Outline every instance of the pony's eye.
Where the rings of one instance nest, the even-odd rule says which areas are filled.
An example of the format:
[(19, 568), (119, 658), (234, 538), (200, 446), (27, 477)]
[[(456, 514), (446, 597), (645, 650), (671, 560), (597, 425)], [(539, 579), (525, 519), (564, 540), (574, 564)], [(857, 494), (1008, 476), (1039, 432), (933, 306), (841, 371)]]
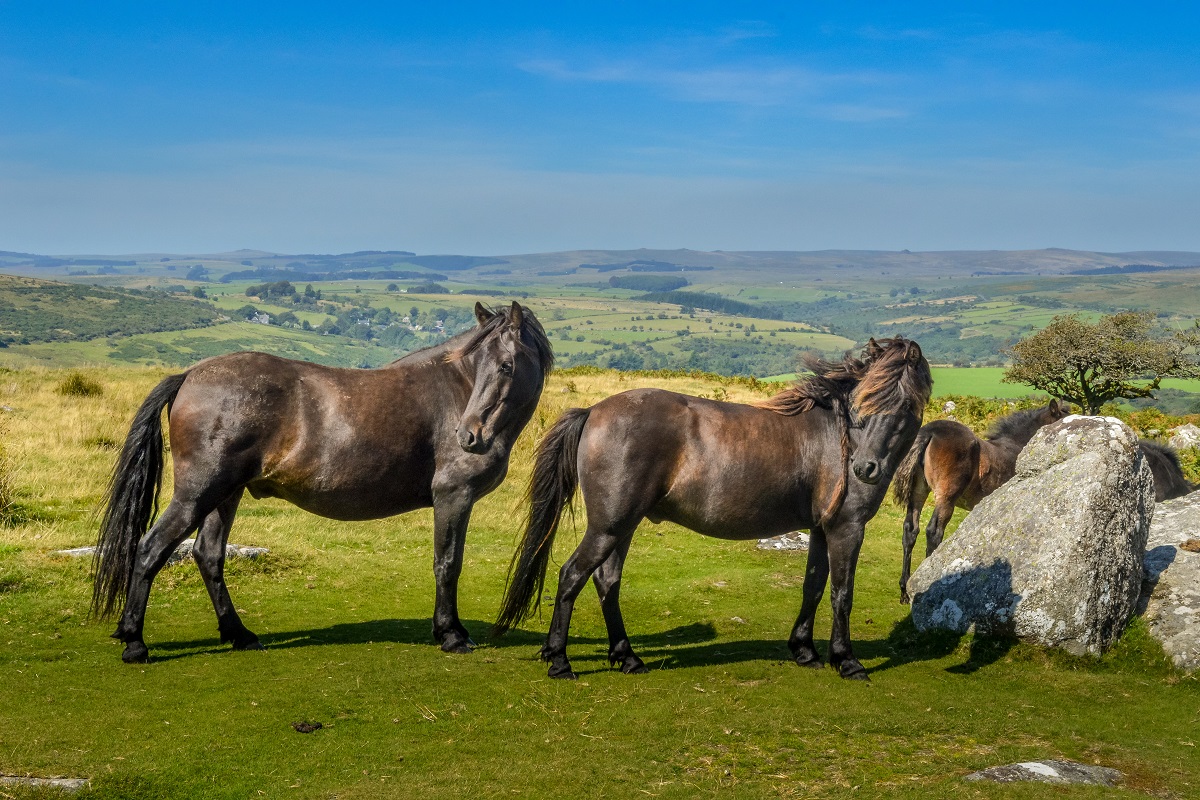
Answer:
[(507, 374), (511, 374), (513, 371), (513, 364), (510, 362), (503, 362), (500, 367), (501, 372)]

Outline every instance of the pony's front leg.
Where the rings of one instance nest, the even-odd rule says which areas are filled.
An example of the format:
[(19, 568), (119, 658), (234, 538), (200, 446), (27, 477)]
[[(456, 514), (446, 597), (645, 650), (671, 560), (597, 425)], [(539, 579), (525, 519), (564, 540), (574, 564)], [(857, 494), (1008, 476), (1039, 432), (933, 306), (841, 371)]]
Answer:
[(822, 598), (829, 575), (829, 563), (825, 531), (820, 526), (814, 526), (811, 531), (803, 591), (802, 606), (788, 643), (797, 665), (820, 669), (823, 665), (813, 643), (813, 633), (816, 610)]
[(434, 510), (434, 570), (436, 589), (432, 632), (435, 641), (440, 644), (443, 651), (453, 653), (471, 653), (475, 645), (459, 617), (458, 606), (458, 581), (461, 573), (466, 534), (474, 499), (468, 488), (459, 486), (444, 493), (435, 491)]
[(864, 524), (847, 522), (830, 531), (827, 537), (831, 583), (831, 602), (833, 614), (829, 662), (843, 678), (858, 680), (869, 680), (866, 670), (853, 654), (849, 629), (850, 615), (852, 610), (855, 573), (860, 550), (864, 535)]

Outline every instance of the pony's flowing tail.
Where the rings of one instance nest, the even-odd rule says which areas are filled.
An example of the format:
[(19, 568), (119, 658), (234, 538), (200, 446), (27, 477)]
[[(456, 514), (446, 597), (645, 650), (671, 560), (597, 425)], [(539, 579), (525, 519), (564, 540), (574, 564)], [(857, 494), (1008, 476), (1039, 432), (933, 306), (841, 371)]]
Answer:
[(554, 539), (564, 508), (570, 504), (578, 483), (577, 462), (578, 446), (590, 409), (570, 409), (562, 415), (542, 440), (537, 451), (534, 469), (527, 495), (529, 510), (522, 539), (510, 565), (508, 580), (501, 610), (492, 632), (492, 636), (500, 636), (531, 615), (541, 596)]
[(923, 468), (925, 451), (932, 437), (932, 433), (923, 427), (919, 432), (909, 451), (899, 466), (893, 480), (892, 488), (894, 501), (903, 508), (907, 509), (911, 500), (913, 484), (918, 474)]
[(128, 592), (139, 543), (157, 512), (164, 460), (164, 447), (161, 414), (174, 400), (186, 377), (185, 373), (168, 377), (152, 390), (136, 414), (111, 478), (93, 564), (94, 580), (91, 614), (104, 619), (121, 610)]

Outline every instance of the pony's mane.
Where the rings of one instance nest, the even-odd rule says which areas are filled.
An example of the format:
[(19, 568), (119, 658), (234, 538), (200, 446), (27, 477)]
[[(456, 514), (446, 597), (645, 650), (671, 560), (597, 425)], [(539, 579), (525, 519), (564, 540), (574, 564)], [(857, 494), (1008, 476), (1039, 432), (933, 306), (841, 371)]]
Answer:
[[(389, 364), (394, 365), (423, 357), (458, 359), (466, 356), (477, 350), (492, 334), (511, 321), (511, 308), (492, 312), (493, 316), (484, 324), (456, 335), (445, 341), (404, 354)], [(535, 353), (542, 368), (544, 377), (549, 375), (554, 363), (552, 346), (541, 324), (527, 307), (522, 306), (522, 345), (531, 348)], [(528, 334), (533, 344), (527, 344), (524, 340), (524, 334)]]
[(803, 365), (814, 374), (799, 379), (791, 386), (770, 398), (753, 404), (759, 407), (787, 416), (805, 413), (816, 407), (831, 409), (836, 398), (847, 403), (855, 385), (860, 381), (868, 366), (864, 361), (847, 353), (841, 362), (825, 360), (810, 354), (803, 357)]
[(804, 364), (813, 374), (797, 381), (794, 385), (774, 396), (754, 405), (785, 415), (803, 414), (816, 407), (831, 409), (836, 401), (853, 408), (859, 416), (900, 412), (906, 410), (920, 418), (932, 390), (932, 377), (927, 361), (922, 357), (909, 359), (910, 347), (917, 347), (914, 342), (898, 336), (869, 343), (859, 358), (847, 353), (840, 362), (821, 359), (811, 355), (804, 358)]
[(990, 427), (984, 438), (990, 441), (994, 441), (1002, 439), (1011, 439), (1017, 441), (1028, 441), (1042, 424), (1038, 419), (1039, 415), (1045, 411), (1045, 406), (1017, 411), (996, 420)]
[[(533, 350), (539, 360), (544, 376), (548, 376), (554, 364), (554, 357), (551, 344), (541, 324), (527, 307), (521, 306), (522, 313), (521, 334), (520, 341), (522, 345)], [(513, 312), (512, 307), (495, 312), (487, 322), (468, 332), (470, 338), (456, 351), (455, 356), (460, 358), (469, 355), (477, 349), (501, 327), (510, 324)], [(525, 342), (526, 333), (533, 344)]]
[(1140, 438), (1139, 445), (1145, 453), (1155, 452), (1170, 463), (1176, 469), (1182, 471), (1177, 451), (1173, 448), (1150, 439)]

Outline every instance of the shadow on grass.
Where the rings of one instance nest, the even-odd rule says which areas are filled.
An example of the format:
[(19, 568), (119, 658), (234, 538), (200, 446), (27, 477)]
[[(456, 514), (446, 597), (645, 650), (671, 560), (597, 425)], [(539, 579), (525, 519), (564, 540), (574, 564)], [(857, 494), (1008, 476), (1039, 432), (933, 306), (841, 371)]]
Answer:
[[(784, 639), (746, 639), (717, 641), (717, 630), (709, 623), (692, 623), (661, 631), (630, 636), (635, 652), (653, 669), (679, 669), (762, 661), (790, 662), (792, 657)], [(415, 619), (387, 619), (340, 623), (325, 627), (263, 634), (260, 641), (268, 650), (379, 643), (435, 646), (429, 618)], [(958, 650), (964, 636), (946, 631), (918, 632), (909, 617), (897, 623), (885, 639), (855, 640), (855, 654), (863, 661), (885, 660), (868, 671), (875, 673), (919, 662), (947, 659)], [(484, 649), (526, 648), (532, 661), (545, 639), (545, 632), (515, 629), (498, 639), (487, 638), (492, 623), (478, 620), (463, 621)], [(979, 636), (972, 637), (967, 661), (947, 668), (948, 673), (970, 674), (1003, 658), (1015, 643), (1011, 639)], [(152, 643), (153, 660), (162, 661), (230, 651), (230, 647), (214, 637), (199, 640)], [(569, 642), (573, 662), (582, 667), (581, 674), (607, 670), (607, 638), (571, 635)], [(818, 643), (823, 658), (827, 657), (827, 643)]]
[[(386, 619), (334, 624), (323, 628), (277, 632), (261, 635), (260, 640), (264, 647), (274, 650), (330, 645), (352, 645), (378, 643), (434, 645), (429, 618), (416, 619)], [(694, 644), (714, 640), (717, 636), (715, 628), (709, 623), (694, 623), (655, 633), (630, 637), (635, 648), (665, 649), (669, 646)], [(464, 624), (482, 646), (489, 648), (540, 648), (545, 638), (545, 633), (514, 629), (499, 640), (486, 637), (491, 628), (491, 621), (463, 620)], [(229, 645), (221, 643), (216, 636), (199, 640), (151, 642), (155, 660), (164, 660), (223, 652), (230, 649)], [(607, 645), (607, 638), (572, 636), (571, 643), (581, 645)]]
[[(908, 616), (896, 623), (886, 639), (856, 644), (855, 649), (861, 659), (885, 658), (884, 662), (870, 669), (871, 674), (914, 663), (947, 659), (960, 649), (961, 642), (966, 635), (945, 630), (918, 631), (913, 622), (912, 617)], [(1009, 637), (974, 634), (971, 638), (967, 660), (947, 668), (947, 672), (958, 674), (971, 674), (1002, 659), (1017, 642)]]

